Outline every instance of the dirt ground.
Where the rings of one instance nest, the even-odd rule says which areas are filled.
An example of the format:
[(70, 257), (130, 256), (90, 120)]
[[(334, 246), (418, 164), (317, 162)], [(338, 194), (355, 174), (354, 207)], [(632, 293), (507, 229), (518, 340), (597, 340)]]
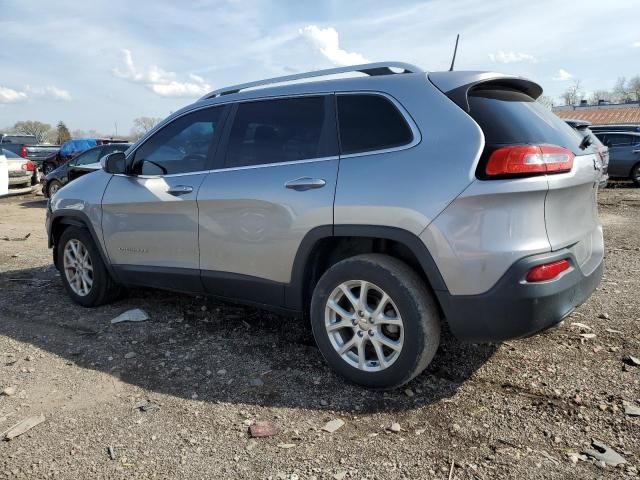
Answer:
[[(72, 303), (64, 291), (46, 245), (44, 222), (46, 203), (41, 197), (27, 196), (0, 200), (0, 391), (9, 388), (0, 398), (0, 434), (28, 416), (43, 414), (47, 420), (12, 441), (0, 441), (0, 478), (179, 478), (368, 479), (425, 478), (434, 479), (553, 478), (636, 478), (640, 467), (640, 417), (625, 415), (625, 405), (640, 405), (640, 370), (627, 355), (640, 356), (640, 190), (623, 185), (600, 192), (600, 211), (606, 238), (606, 273), (598, 291), (559, 328), (535, 337), (493, 345), (464, 345), (447, 335), (431, 367), (408, 385), (410, 390), (385, 393), (368, 391), (345, 383), (325, 365), (307, 328), (301, 321), (201, 298), (149, 290), (134, 290), (113, 305), (87, 310)], [(615, 468), (577, 454), (589, 447), (594, 438), (621, 454), (629, 463)], [(135, 306), (146, 310), (150, 321), (112, 325), (109, 320)], [(247, 427), (257, 421), (271, 421), (280, 431), (271, 438), (250, 439)], [(322, 431), (324, 423), (341, 418), (346, 424), (334, 433)], [(401, 426), (399, 433), (388, 430), (395, 421)]]

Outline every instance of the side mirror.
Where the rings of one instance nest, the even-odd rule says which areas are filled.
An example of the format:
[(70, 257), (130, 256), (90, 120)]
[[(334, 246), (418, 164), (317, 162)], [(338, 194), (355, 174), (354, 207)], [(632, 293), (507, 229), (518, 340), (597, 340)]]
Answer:
[(126, 158), (124, 152), (114, 152), (102, 158), (101, 161), (102, 168), (108, 173), (115, 174), (126, 174)]

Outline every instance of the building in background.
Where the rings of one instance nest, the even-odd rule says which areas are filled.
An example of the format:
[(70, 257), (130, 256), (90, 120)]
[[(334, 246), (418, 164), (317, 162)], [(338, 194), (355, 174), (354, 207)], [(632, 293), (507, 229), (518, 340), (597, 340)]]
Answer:
[(574, 119), (588, 121), (595, 125), (618, 124), (640, 124), (640, 102), (628, 102), (630, 103), (614, 104), (602, 103), (598, 105), (590, 105), (582, 104), (574, 106), (563, 106), (553, 107), (553, 112), (563, 119)]

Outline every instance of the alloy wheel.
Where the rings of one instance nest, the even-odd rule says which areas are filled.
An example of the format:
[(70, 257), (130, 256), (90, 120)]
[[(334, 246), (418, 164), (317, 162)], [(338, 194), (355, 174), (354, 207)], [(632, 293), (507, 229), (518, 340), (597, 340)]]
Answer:
[(350, 280), (342, 283), (335, 288), (327, 300), (325, 311), (325, 328), (331, 344), (340, 357), (350, 365), (360, 370), (371, 372), (381, 371), (389, 367), (399, 358), (404, 342), (404, 325), (399, 311), (392, 299), (385, 291), (373, 283), (361, 280)]
[(63, 264), (65, 276), (68, 283), (73, 292), (80, 296), (85, 296), (89, 294), (93, 285), (93, 267), (89, 252), (85, 245), (77, 239), (70, 239), (65, 246), (64, 251)]

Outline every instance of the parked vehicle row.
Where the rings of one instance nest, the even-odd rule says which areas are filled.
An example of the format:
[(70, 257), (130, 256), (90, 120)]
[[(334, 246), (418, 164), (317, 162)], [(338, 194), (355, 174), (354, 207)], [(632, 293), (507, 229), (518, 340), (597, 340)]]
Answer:
[(24, 158), (26, 158), (34, 162), (39, 169), (45, 159), (57, 151), (59, 147), (55, 145), (40, 145), (34, 135), (0, 134), (0, 148), (10, 151)]
[[(102, 169), (71, 182), (50, 198), (46, 223), (52, 255), (70, 298), (88, 308), (114, 300), (124, 287), (143, 286), (215, 296), (309, 318), (318, 347), (329, 365), (349, 380), (370, 388), (399, 387), (423, 371), (437, 352), (443, 321), (459, 339), (476, 342), (495, 341), (531, 335), (557, 324), (589, 297), (601, 280), (604, 248), (596, 201), (602, 157), (587, 140), (536, 101), (543, 89), (529, 79), (486, 72), (425, 72), (412, 65), (391, 62), (333, 69), (267, 80), (217, 90), (173, 114), (126, 151), (104, 156)], [(314, 77), (330, 77), (324, 82), (300, 82)], [(337, 78), (355, 72), (365, 77)]]

